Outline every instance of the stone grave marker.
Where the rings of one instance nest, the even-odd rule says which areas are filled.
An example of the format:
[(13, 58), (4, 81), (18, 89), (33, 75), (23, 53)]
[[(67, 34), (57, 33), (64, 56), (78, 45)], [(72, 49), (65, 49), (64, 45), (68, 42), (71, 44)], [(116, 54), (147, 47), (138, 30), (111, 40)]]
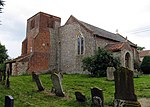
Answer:
[(5, 69), (8, 71), (6, 71), (7, 73), (6, 86), (6, 88), (10, 88), (10, 83), (9, 79), (10, 75), (10, 70), (9, 69)]
[(44, 88), (40, 79), (39, 80), (39, 75), (36, 75), (33, 71), (32, 73), (32, 77), (36, 83), (37, 87), (38, 87), (38, 91), (43, 91), (44, 89)]
[(107, 80), (114, 80), (114, 74), (115, 68), (113, 67), (107, 67)]
[(85, 94), (84, 96), (81, 92), (76, 91), (78, 92), (75, 92), (76, 100), (79, 102), (85, 102), (86, 100)]
[(141, 107), (140, 103), (137, 101), (137, 97), (134, 92), (134, 88), (133, 75), (133, 71), (132, 71), (127, 68), (121, 67), (114, 72), (115, 84), (115, 94), (114, 107), (124, 107), (122, 106), (129, 107)]
[(61, 76), (55, 73), (52, 73), (51, 76), (52, 84), (53, 84), (52, 89), (53, 91), (51, 92), (53, 92), (57, 95), (55, 96), (64, 97), (65, 96), (63, 91), (62, 84), (62, 78), (60, 77)]
[(5, 97), (5, 107), (14, 107), (14, 98), (12, 96), (8, 95), (6, 96)]
[(7, 80), (6, 79), (6, 71), (3, 71), (3, 81)]
[(10, 88), (10, 82), (8, 77), (6, 80), (6, 88)]
[(96, 96), (94, 96), (93, 99), (93, 106), (96, 107), (104, 107), (102, 105), (102, 101), (100, 97)]
[(103, 93), (102, 89), (97, 88), (93, 87), (95, 88), (91, 88), (91, 91), (92, 103), (93, 106), (104, 107), (104, 100)]

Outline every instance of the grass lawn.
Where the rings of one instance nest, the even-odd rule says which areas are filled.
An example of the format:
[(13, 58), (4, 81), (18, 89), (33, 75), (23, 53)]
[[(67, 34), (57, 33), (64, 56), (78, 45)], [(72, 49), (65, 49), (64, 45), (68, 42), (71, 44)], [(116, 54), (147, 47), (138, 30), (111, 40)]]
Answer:
[[(22, 76), (10, 77), (10, 89), (6, 89), (2, 83), (0, 85), (0, 107), (4, 107), (4, 101), (5, 95), (12, 95), (14, 98), (14, 103), (15, 107), (90, 107), (91, 101), (91, 95), (90, 88), (93, 87), (97, 87), (103, 89), (104, 95), (105, 105), (110, 105), (113, 103), (114, 95), (114, 81), (107, 81), (105, 77), (103, 78), (92, 78), (87, 75), (72, 74), (70, 75), (64, 75), (62, 83), (64, 91), (66, 95), (67, 96), (62, 98), (54, 95), (50, 93), (51, 87), (52, 87), (52, 83), (50, 78), (50, 74), (45, 74), (47, 75), (40, 75), (40, 78), (45, 88), (45, 91), (41, 92), (37, 92), (37, 87), (35, 83), (32, 80), (31, 76)], [(148, 76), (142, 76), (139, 78), (134, 78), (135, 92), (138, 98), (150, 98), (150, 86), (149, 82), (150, 80), (150, 76), (146, 75)], [(85, 94), (87, 98), (87, 102), (82, 104), (77, 102), (76, 103), (75, 94), (74, 96), (75, 91), (79, 91)]]

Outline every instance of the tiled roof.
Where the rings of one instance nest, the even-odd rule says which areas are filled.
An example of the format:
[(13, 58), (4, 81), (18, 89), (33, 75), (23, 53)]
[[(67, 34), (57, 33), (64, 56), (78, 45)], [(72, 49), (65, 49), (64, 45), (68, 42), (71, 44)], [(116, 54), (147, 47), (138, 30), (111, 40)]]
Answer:
[[(122, 35), (118, 34), (115, 34), (108, 31), (102, 29), (89, 24), (82, 21), (81, 21), (77, 20), (88, 29), (93, 32), (93, 34), (97, 35), (101, 37), (109, 39), (120, 42), (125, 42), (126, 41), (126, 37), (125, 39)], [(136, 47), (136, 45), (130, 41), (128, 39), (129, 44)]]
[(105, 49), (113, 52), (120, 51), (124, 44), (124, 42), (117, 42), (119, 43), (112, 44), (108, 44), (105, 48)]
[(143, 50), (145, 51), (140, 51), (139, 53), (140, 57), (149, 56), (150, 56), (150, 50)]

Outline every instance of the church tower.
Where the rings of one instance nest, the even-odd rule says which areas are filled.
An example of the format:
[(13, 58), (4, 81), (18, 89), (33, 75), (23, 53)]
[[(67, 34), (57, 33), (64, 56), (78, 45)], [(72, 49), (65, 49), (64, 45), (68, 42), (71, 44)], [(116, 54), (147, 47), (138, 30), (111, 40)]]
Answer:
[(61, 18), (51, 15), (41, 12), (38, 13), (27, 20), (27, 24), (26, 37), (24, 41), (22, 43), (22, 52), (21, 56), (22, 58), (26, 56), (27, 57), (28, 65), (27, 71), (30, 73), (31, 72), (41, 72), (50, 69), (56, 69), (57, 60), (56, 62), (57, 56), (57, 43), (58, 29), (60, 26), (61, 22)]

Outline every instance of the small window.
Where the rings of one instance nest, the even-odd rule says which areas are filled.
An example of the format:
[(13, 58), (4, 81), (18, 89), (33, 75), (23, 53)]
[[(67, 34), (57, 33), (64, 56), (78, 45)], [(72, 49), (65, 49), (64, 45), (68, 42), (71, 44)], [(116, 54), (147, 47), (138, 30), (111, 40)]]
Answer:
[(54, 21), (50, 20), (47, 20), (47, 27), (50, 28), (54, 28)]
[(81, 46), (80, 41), (80, 37), (78, 37), (78, 54), (80, 54), (80, 44)]
[(84, 38), (82, 36), (78, 36), (78, 42), (77, 40), (78, 44), (78, 55), (83, 54), (84, 54)]
[(34, 18), (31, 22), (30, 29), (33, 29), (35, 26), (35, 22)]

